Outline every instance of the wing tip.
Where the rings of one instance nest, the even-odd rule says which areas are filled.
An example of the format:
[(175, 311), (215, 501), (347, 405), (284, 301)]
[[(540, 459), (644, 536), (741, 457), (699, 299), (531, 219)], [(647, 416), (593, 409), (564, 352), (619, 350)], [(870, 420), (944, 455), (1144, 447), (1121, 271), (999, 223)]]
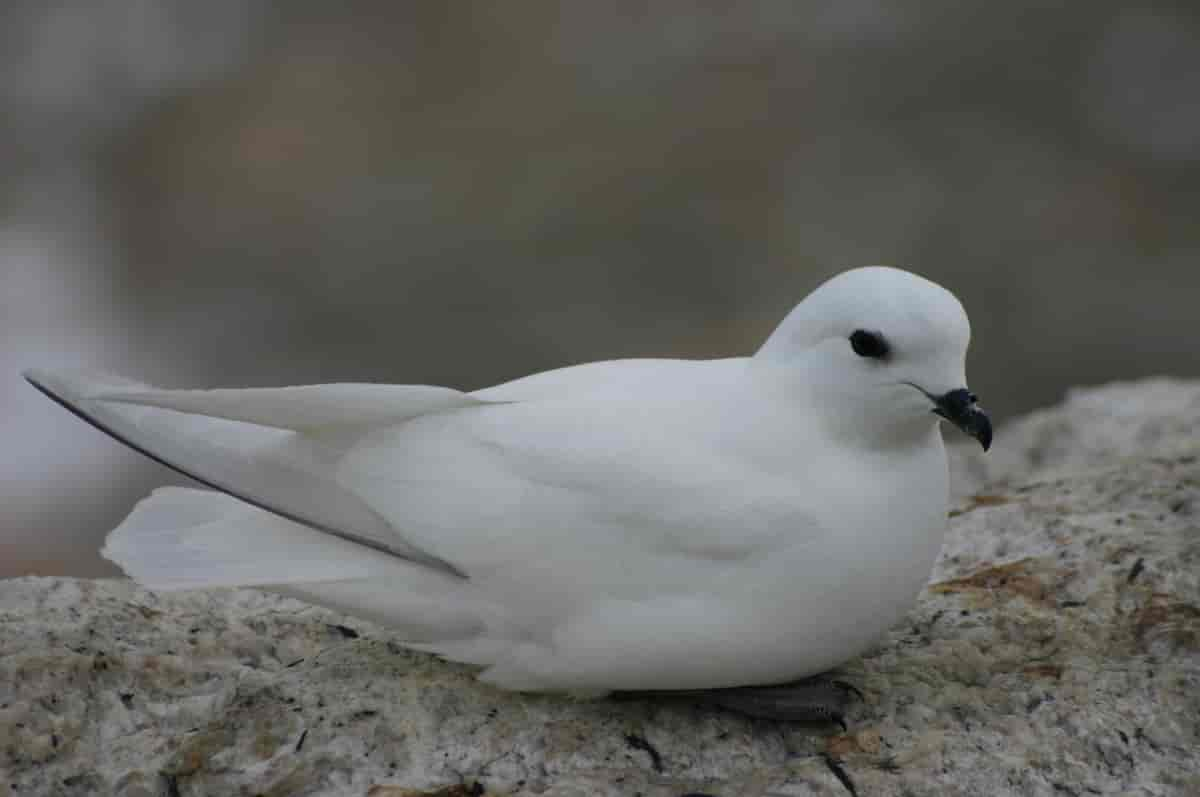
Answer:
[(41, 368), (27, 368), (20, 371), (21, 377), (37, 390), (57, 400), (61, 403), (65, 401), (77, 402), (85, 399), (102, 398), (104, 393), (145, 389), (146, 385), (106, 372), (88, 369), (68, 370), (52, 370)]
[(65, 384), (65, 380), (45, 370), (32, 368), (21, 371), (21, 376), (35, 389), (53, 401), (77, 415), (83, 416), (76, 405), (80, 397), (72, 394)]
[(48, 391), (46, 384), (49, 375), (41, 369), (33, 368), (27, 368), (20, 371), (21, 377), (33, 387), (44, 393)]

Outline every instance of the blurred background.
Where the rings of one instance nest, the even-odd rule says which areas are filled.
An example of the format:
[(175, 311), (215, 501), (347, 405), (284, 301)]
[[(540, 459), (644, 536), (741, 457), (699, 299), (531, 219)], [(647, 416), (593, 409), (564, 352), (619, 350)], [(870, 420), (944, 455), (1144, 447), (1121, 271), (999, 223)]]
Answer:
[(258, 0), (6, 0), (0, 17), (0, 575), (113, 573), (94, 553), (102, 537), (151, 486), (180, 480), (77, 421), (20, 381), (21, 367), (99, 367), (168, 386), (259, 386), (339, 381), (434, 383), (470, 389), (555, 366), (597, 359), (646, 356), (716, 357), (752, 352), (793, 304), (827, 276), (854, 265), (905, 265), (948, 286), (973, 316), (972, 386), (1000, 419), (1057, 400), (1068, 386), (1157, 374), (1199, 376), (1197, 304), (1200, 285), (1200, 5), (1193, 2), (997, 2), (983, 0), (691, 3), (262, 2)]

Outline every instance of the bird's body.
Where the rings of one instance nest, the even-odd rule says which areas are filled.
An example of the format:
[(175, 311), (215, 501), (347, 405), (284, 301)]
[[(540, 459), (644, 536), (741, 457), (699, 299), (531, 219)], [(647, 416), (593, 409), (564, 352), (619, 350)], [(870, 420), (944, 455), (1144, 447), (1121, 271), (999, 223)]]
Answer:
[[(441, 388), (344, 385), (250, 391), (164, 391), (92, 378), (32, 375), (35, 384), (121, 439), (257, 507), (218, 492), (168, 487), (145, 500), (110, 538), (105, 554), (151, 588), (256, 585), (375, 620), (399, 630), (412, 646), (484, 667), (480, 678), (507, 689), (580, 691), (697, 689), (777, 683), (821, 672), (860, 652), (907, 611), (927, 578), (943, 538), (948, 495), (945, 451), (929, 400), (959, 389), (968, 328), (955, 299), (939, 287), (891, 268), (847, 272), (883, 281), (875, 320), (856, 318), (856, 308), (836, 308), (829, 323), (805, 301), (755, 357), (702, 361), (634, 360), (594, 363), (546, 372), (470, 394)], [(887, 363), (861, 363), (845, 336), (873, 324), (905, 327), (916, 377), (882, 380)], [(907, 290), (934, 309), (905, 305)]]

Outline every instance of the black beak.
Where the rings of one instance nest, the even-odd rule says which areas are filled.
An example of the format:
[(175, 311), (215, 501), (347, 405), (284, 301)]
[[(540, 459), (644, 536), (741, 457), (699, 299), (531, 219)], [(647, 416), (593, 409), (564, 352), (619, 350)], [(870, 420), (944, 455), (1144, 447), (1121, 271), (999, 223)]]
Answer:
[(977, 440), (985, 451), (989, 449), (992, 439), (992, 427), (989, 417), (977, 404), (977, 397), (965, 388), (961, 388), (950, 391), (942, 396), (934, 398), (935, 404), (934, 413), (948, 420), (965, 433)]

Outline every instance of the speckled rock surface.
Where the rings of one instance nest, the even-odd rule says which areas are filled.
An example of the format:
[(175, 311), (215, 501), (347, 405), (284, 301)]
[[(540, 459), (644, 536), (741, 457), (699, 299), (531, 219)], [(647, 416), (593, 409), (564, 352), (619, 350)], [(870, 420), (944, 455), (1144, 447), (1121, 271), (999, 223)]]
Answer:
[(868, 655), (848, 663), (842, 672), (866, 694), (848, 716), (851, 728), (791, 727), (682, 704), (641, 700), (588, 702), (507, 695), (473, 682), (469, 670), (401, 650), (381, 628), (300, 604), (250, 591), (166, 596), (151, 594), (122, 581), (0, 580), (0, 795), (371, 795), (378, 797), (497, 795), (641, 795), (645, 797), (795, 795), (880, 795), (1200, 795), (1200, 384), (1154, 382), (1075, 393), (1064, 406), (1023, 419), (997, 436), (1002, 462), (982, 467), (965, 451), (959, 458), (978, 480), (971, 496), (958, 500), (942, 559), (916, 610)]

